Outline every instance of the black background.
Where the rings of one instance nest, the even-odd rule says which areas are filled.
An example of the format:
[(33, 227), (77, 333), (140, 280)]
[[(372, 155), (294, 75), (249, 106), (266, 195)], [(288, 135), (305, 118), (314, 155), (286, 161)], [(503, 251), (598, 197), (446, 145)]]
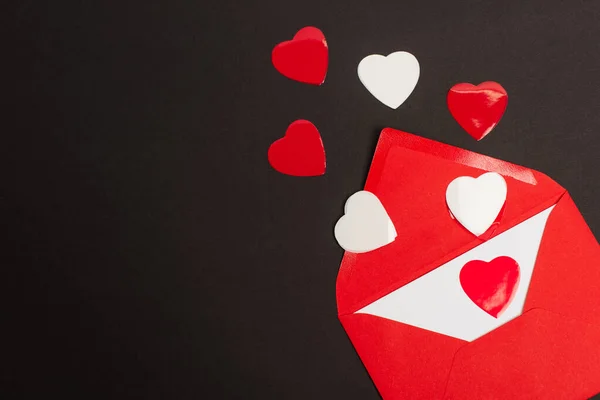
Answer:
[[(20, 1), (2, 6), (3, 63), (0, 194), (2, 241), (2, 391), (6, 398), (33, 398), (53, 394), (86, 398), (201, 399), (378, 399), (378, 394), (337, 319), (334, 283), (342, 254), (331, 229), (341, 214), (345, 199), (363, 185), (379, 131), (387, 125), (539, 170), (567, 187), (596, 236), (600, 233), (599, 183), (600, 121), (600, 1), (318, 1), (314, 0), (214, 1)], [(452, 120), (445, 103), (446, 91), (457, 82), (499, 81), (509, 93), (509, 106), (499, 126), (481, 142), (474, 141)], [(413, 94), (398, 110), (391, 110), (372, 97), (357, 79), (356, 65), (370, 53), (386, 54), (400, 50), (410, 51), (420, 60), (421, 78)], [(270, 143), (283, 135), (289, 123), (298, 118), (310, 119), (320, 129), (327, 151), (327, 174), (317, 178), (296, 178), (282, 175), (271, 169), (265, 156)], [(276, 73), (269, 60), (272, 48), (309, 24), (323, 30), (331, 50), (327, 80), (321, 88), (294, 82)]]

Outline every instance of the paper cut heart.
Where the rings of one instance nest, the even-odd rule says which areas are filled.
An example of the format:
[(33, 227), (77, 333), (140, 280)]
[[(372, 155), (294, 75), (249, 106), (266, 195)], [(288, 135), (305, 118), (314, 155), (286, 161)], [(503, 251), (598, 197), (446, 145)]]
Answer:
[(269, 162), (274, 169), (284, 174), (295, 176), (316, 176), (325, 174), (326, 165), (325, 152), (322, 140), (318, 130), (310, 121), (304, 120), (298, 120), (289, 125), (284, 137), (272, 143), (268, 151), (268, 158)]
[(407, 52), (400, 51), (389, 54), (387, 57), (377, 54), (370, 55), (364, 58), (358, 65), (358, 74), (359, 78), (362, 83), (372, 95), (384, 104), (391, 108), (396, 109), (408, 98), (415, 88), (419, 78), (420, 73), (420, 69), (418, 61), (413, 55)]
[(480, 308), (490, 315), (496, 318), (508, 307), (513, 298), (520, 279), (520, 271), (518, 263), (514, 259), (505, 256), (501, 256), (492, 260), (488, 263), (480, 260), (474, 260), (465, 264), (461, 270), (460, 275), (460, 283), (466, 295)]
[(336, 224), (334, 230), (336, 239), (341, 247), (348, 251), (356, 253), (361, 253), (371, 251), (393, 242), (397, 235), (394, 225), (379, 199), (373, 193), (366, 191), (358, 191), (347, 199), (344, 210), (345, 215), (340, 218)]
[(501, 119), (506, 109), (508, 101), (508, 95), (504, 88), (499, 84), (495, 82), (484, 82), (476, 86), (469, 83), (460, 83), (452, 87), (449, 91), (447, 97), (447, 104), (451, 114), (463, 129), (478, 141), (484, 138), (487, 134), (491, 132)]
[(298, 31), (292, 40), (283, 42), (277, 45), (272, 52), (272, 62), (275, 68), (283, 75), (291, 79), (301, 82), (317, 85), (321, 85), (324, 81), (326, 76), (328, 65), (328, 48), (327, 43), (323, 34), (320, 30), (314, 27), (306, 27)]
[(507, 194), (507, 187), (506, 182), (500, 174), (493, 172), (488, 172), (476, 178), (463, 176), (455, 179), (448, 185), (446, 192), (446, 202), (452, 214), (464, 227), (476, 236), (480, 236), (484, 234), (496, 220), (504, 206)]

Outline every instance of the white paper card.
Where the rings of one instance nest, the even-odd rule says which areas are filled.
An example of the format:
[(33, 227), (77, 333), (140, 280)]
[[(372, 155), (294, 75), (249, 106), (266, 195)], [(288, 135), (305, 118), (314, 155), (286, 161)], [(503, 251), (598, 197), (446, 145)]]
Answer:
[[(472, 341), (504, 324), (522, 313), (546, 222), (554, 206), (551, 207), (454, 259), (363, 308), (355, 313), (369, 314), (393, 320), (424, 329), (468, 341)], [(490, 261), (500, 256), (507, 256), (516, 260), (520, 267), (520, 281), (513, 299), (507, 309), (496, 319), (474, 304), (462, 289), (459, 279), (460, 270), (468, 262), (474, 260)], [(397, 268), (403, 268), (400, 263)]]

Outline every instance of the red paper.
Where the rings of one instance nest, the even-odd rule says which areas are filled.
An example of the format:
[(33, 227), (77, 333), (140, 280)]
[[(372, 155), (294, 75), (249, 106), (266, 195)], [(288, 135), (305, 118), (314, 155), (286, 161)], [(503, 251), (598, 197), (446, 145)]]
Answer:
[(293, 40), (280, 43), (273, 49), (272, 56), (272, 62), (275, 68), (283, 75), (291, 79), (301, 82), (317, 85), (321, 85), (324, 81), (326, 76), (328, 65), (328, 50), (327, 43), (323, 34), (319, 29), (312, 27), (304, 27), (294, 36)]
[[(551, 179), (538, 172), (396, 130), (383, 129), (365, 187), (381, 200), (398, 230), (398, 236), (393, 243), (369, 253), (344, 255), (337, 280), (337, 297), (339, 318), (384, 399), (584, 399), (600, 393), (600, 247), (566, 191)], [(484, 336), (469, 342), (402, 323), (366, 314), (354, 314), (360, 309), (484, 242), (470, 234), (449, 216), (443, 194), (449, 182), (457, 176), (478, 176), (487, 171), (494, 171), (504, 176), (509, 188), (504, 213), (492, 238), (554, 205), (546, 224), (522, 314)]]

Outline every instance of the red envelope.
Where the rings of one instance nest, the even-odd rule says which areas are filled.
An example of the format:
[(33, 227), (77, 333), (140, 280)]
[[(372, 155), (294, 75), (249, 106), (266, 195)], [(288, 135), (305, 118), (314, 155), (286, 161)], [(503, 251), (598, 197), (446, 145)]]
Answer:
[[(600, 247), (566, 190), (539, 172), (396, 130), (387, 128), (382, 131), (365, 187), (380, 199), (396, 228), (397, 236), (394, 242), (371, 252), (358, 254), (345, 252), (337, 280), (337, 298), (339, 318), (380, 393), (384, 399), (586, 399), (600, 392)], [(471, 341), (428, 329), (359, 311), (414, 282), (424, 279), (441, 266), (466, 255), (471, 251), (544, 213), (546, 217), (528, 286), (521, 314), (498, 327)], [(445, 202), (445, 191), (451, 181), (460, 176), (477, 177), (490, 170), (504, 176), (508, 190), (504, 211), (497, 223), (483, 239), (474, 236), (453, 219)], [(421, 303), (428, 303), (427, 296), (436, 297), (436, 292), (424, 290), (419, 292), (413, 307), (418, 310)], [(440, 331), (461, 328), (450, 321)]]

